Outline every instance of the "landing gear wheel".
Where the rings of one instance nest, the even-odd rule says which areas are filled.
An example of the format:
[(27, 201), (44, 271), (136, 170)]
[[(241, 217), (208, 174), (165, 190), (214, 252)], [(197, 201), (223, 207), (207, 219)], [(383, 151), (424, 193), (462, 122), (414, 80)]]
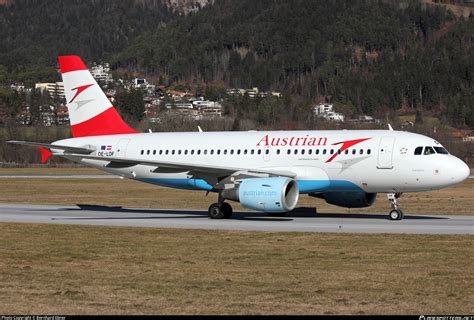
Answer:
[(403, 214), (402, 210), (398, 209), (395, 209), (390, 211), (389, 216), (391, 220), (402, 220), (403, 218)]
[(215, 203), (211, 204), (208, 210), (208, 217), (211, 219), (221, 219), (225, 218), (225, 216), (221, 209), (221, 205), (220, 207), (218, 203)]
[(233, 211), (233, 210), (231, 205), (225, 202), (221, 205), (220, 209), (223, 214), (225, 219), (230, 219), (232, 215)]
[(388, 193), (387, 196), (388, 199), (391, 203), (392, 209), (389, 214), (389, 218), (392, 220), (402, 220), (403, 218), (403, 213), (401, 209), (399, 208), (398, 199), (399, 198), (401, 197), (402, 193)]

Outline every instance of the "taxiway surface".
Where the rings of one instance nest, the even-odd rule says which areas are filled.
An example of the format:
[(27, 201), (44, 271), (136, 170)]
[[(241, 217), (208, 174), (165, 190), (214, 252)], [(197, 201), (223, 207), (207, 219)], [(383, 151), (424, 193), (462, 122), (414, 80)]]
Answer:
[(474, 216), (438, 215), (425, 215), (405, 214), (404, 221), (390, 221), (387, 214), (364, 214), (315, 213), (310, 210), (299, 210), (284, 217), (270, 217), (263, 213), (253, 212), (235, 212), (232, 219), (220, 220), (212, 220), (207, 218), (207, 211), (191, 210), (128, 208), (81, 205), (75, 206), (8, 204), (0, 204), (0, 222), (38, 223), (140, 227), (227, 230), (257, 231), (278, 232), (284, 231), (293, 232), (335, 232), (358, 233), (395, 233), (418, 234), (474, 234)]

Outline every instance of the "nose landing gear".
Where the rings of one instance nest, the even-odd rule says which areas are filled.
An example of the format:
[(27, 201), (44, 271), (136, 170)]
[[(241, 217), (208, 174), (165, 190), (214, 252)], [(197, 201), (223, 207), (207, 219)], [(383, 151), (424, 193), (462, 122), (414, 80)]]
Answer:
[(392, 220), (402, 220), (403, 218), (403, 212), (399, 207), (397, 199), (403, 194), (401, 193), (388, 193), (387, 196), (388, 199), (391, 203), (392, 209), (389, 214), (389, 218)]

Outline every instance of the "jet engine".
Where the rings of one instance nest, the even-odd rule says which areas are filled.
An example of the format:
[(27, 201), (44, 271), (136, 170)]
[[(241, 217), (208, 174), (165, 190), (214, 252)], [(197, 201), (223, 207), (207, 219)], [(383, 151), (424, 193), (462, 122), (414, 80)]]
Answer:
[(251, 209), (267, 212), (286, 212), (294, 209), (299, 199), (299, 190), (296, 181), (292, 179), (284, 177), (271, 177), (269, 178), (251, 178), (245, 179), (233, 189), (225, 190), (222, 192), (222, 196), (226, 199), (240, 202), (242, 206)]

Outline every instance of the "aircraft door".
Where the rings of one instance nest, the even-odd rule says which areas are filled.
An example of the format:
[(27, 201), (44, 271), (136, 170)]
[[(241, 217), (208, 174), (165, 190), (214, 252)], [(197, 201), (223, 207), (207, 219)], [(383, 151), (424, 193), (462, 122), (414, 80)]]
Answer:
[(377, 168), (380, 169), (391, 169), (393, 168), (392, 159), (393, 154), (393, 150), (395, 139), (394, 137), (382, 137), (380, 141), (379, 147), (378, 150), (378, 157)]
[(117, 157), (125, 157), (126, 153), (126, 150), (128, 145), (130, 141), (130, 139), (120, 139), (117, 148)]

